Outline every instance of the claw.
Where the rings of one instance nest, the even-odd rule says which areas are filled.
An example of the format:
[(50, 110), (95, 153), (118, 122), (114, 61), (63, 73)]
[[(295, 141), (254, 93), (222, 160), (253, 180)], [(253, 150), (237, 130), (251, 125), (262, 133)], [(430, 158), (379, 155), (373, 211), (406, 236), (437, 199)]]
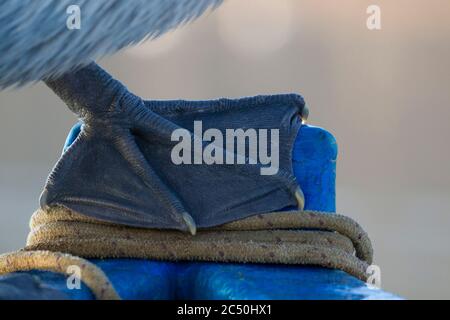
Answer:
[(41, 194), (40, 197), (39, 201), (40, 207), (43, 211), (44, 210), (48, 208), (48, 190), (45, 188)]
[(299, 211), (303, 211), (304, 209), (305, 204), (305, 200), (304, 195), (300, 187), (298, 187), (295, 192), (295, 198), (296, 198)]
[(302, 112), (301, 112), (300, 116), (302, 123), (302, 124), (306, 124), (307, 120), (309, 116), (309, 108), (305, 105), (303, 108)]
[(191, 215), (186, 212), (183, 212), (182, 215), (182, 217), (188, 228), (189, 232), (193, 235), (197, 234), (196, 233), (196, 228), (197, 230), (196, 224), (194, 220)]

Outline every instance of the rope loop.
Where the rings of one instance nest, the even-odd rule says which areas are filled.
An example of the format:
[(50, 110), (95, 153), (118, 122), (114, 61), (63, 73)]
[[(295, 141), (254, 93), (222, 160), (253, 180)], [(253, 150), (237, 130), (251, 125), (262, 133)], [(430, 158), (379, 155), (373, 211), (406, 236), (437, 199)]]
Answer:
[(61, 207), (52, 207), (45, 211), (37, 210), (31, 218), (26, 247), (20, 251), (0, 256), (0, 274), (38, 269), (66, 274), (69, 265), (78, 265), (83, 271), (82, 281), (92, 290), (97, 299), (117, 299), (119, 296), (103, 271), (85, 259), (100, 258), (132, 258), (177, 261), (201, 261), (313, 265), (342, 270), (364, 281), (367, 279), (366, 269), (372, 263), (373, 249), (367, 233), (352, 219), (343, 215), (312, 211), (285, 211), (260, 214), (208, 229), (200, 229), (195, 236), (178, 231), (137, 228), (114, 224), (93, 219)]

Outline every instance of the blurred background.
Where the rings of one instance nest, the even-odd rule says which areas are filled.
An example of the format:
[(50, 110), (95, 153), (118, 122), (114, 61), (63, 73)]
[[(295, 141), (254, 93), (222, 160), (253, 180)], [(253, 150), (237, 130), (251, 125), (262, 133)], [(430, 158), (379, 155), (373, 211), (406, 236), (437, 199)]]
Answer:
[[(376, 264), (382, 268), (382, 288), (408, 298), (450, 298), (450, 171), (450, 2), (446, 0), (339, 0), (227, 0), (223, 6), (192, 24), (152, 42), (148, 42), (98, 62), (141, 97), (159, 99), (201, 99), (289, 92), (302, 93), (310, 108), (310, 123), (327, 129), (335, 135), (339, 146), (337, 170), (337, 210), (356, 219), (366, 228), (374, 243)], [(47, 175), (58, 158), (67, 133), (77, 118), (41, 83), (21, 89), (0, 92), (0, 252), (12, 251), (23, 246), (28, 232), (28, 219), (38, 205), (38, 198)], [(373, 3), (381, 8), (381, 30), (368, 30), (366, 8)]]

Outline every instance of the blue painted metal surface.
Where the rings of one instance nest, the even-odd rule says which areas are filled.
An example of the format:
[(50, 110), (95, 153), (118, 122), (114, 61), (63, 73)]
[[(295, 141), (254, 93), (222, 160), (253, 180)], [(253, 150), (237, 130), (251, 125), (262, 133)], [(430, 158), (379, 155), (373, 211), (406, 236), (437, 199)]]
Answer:
[[(177, 263), (132, 259), (109, 259), (105, 260), (91, 260), (106, 273), (123, 299), (129, 299), (395, 299), (399, 297), (377, 289), (372, 288), (361, 281), (341, 271), (315, 267), (278, 265), (190, 262)], [(304, 192), (306, 201), (305, 209), (326, 211), (332, 214), (335, 210), (335, 188), (337, 145), (333, 136), (328, 132), (320, 128), (309, 126), (302, 126), (293, 151), (293, 164), (294, 172)], [(84, 285), (81, 290), (68, 290), (64, 276), (42, 271), (28, 273), (39, 278), (48, 290), (55, 289), (71, 299), (93, 299), (92, 295)], [(71, 131), (66, 142), (65, 148), (73, 142), (81, 129), (78, 123)], [(0, 294), (4, 282), (0, 280)]]

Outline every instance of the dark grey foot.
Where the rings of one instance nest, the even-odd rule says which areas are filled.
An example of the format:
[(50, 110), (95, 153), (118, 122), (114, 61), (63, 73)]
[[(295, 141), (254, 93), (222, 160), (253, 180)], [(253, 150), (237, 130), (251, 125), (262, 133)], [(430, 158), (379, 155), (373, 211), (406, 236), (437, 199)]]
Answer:
[[(131, 93), (121, 84), (93, 62), (89, 67), (45, 83), (84, 121), (83, 129), (74, 143), (64, 154), (50, 175), (41, 198), (42, 208), (54, 205), (63, 206), (94, 218), (132, 226), (177, 229), (195, 234), (197, 227), (206, 227), (220, 224), (254, 214), (276, 210), (291, 205), (296, 205), (303, 210), (304, 197), (292, 174), (291, 161), (292, 145), (302, 121), (297, 116), (306, 112), (301, 98), (294, 95), (249, 98), (241, 100), (222, 100), (190, 103), (177, 101), (157, 102), (145, 101)], [(178, 129), (186, 129), (193, 141), (193, 121), (202, 121), (207, 128), (217, 128), (224, 131), (228, 128), (277, 128), (280, 132), (280, 168), (276, 175), (260, 175), (261, 164), (230, 165), (175, 164), (170, 157), (175, 143), (171, 135)]]

